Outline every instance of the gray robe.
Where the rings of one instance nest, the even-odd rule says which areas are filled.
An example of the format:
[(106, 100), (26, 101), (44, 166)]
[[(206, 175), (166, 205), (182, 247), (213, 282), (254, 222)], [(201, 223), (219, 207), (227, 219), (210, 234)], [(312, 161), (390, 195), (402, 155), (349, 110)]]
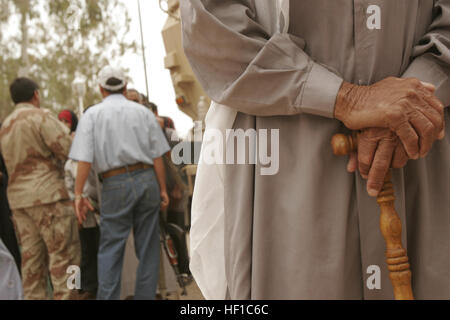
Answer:
[[(450, 105), (449, 65), (450, 61), (450, 1), (416, 0), (292, 0), (289, 34), (272, 33), (262, 27), (262, 21), (268, 19), (267, 0), (181, 0), (185, 51), (200, 82), (212, 100), (238, 110), (234, 129), (280, 129), (280, 172), (273, 176), (260, 176), (260, 165), (227, 165), (225, 169), (225, 265), (229, 296), (233, 299), (391, 299), (393, 295), (384, 258), (385, 244), (379, 229), (379, 210), (375, 200), (367, 195), (365, 183), (359, 175), (346, 173), (346, 159), (332, 156), (330, 139), (335, 133), (347, 131), (334, 117), (335, 98), (343, 80), (362, 85), (369, 85), (390, 76), (415, 77), (434, 84), (437, 88), (437, 95), (445, 105)], [(411, 260), (415, 298), (450, 298), (450, 235), (450, 206), (449, 139), (448, 134), (445, 140), (436, 144), (432, 153), (425, 159), (413, 162), (404, 170), (393, 170), (396, 192), (396, 208), (403, 222), (403, 239)], [(381, 7), (381, 29), (369, 30), (367, 9), (371, 4)], [(369, 289), (367, 285), (369, 266), (381, 267), (381, 289)]]

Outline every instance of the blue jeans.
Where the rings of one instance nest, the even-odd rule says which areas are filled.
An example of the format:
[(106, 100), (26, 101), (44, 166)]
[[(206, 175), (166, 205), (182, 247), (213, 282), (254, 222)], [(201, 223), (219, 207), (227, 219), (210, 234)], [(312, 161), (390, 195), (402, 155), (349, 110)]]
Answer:
[(136, 278), (135, 300), (154, 300), (156, 293), (159, 276), (160, 243), (159, 222), (160, 198), (160, 191), (154, 170), (140, 170), (109, 178), (104, 180), (102, 190), (102, 198), (100, 232), (100, 241), (98, 257), (98, 272), (99, 286), (97, 296), (97, 300), (120, 300), (120, 293), (121, 277), (125, 247), (131, 230), (134, 232), (136, 255), (139, 261)]

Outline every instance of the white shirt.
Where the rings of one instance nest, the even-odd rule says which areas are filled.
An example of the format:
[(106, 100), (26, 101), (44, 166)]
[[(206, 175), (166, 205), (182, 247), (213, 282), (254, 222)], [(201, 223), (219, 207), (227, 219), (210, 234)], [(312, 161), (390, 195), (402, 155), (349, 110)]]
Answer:
[(160, 126), (152, 112), (143, 106), (128, 100), (122, 94), (114, 94), (105, 98), (103, 102), (87, 110), (81, 119), (74, 139), (69, 157), (74, 160), (92, 163), (97, 173), (103, 173), (110, 170), (139, 163), (153, 164), (153, 159), (158, 158), (170, 150), (169, 146)]

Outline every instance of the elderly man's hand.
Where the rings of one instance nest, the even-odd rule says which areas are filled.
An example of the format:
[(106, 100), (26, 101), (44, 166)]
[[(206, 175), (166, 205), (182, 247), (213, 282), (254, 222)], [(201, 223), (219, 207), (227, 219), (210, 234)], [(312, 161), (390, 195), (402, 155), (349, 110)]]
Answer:
[(335, 115), (337, 119), (342, 121), (349, 129), (357, 130), (371, 128), (387, 128), (394, 132), (400, 139), (409, 158), (414, 159), (425, 156), (436, 139), (442, 139), (444, 134), (444, 106), (434, 95), (434, 86), (415, 79), (403, 79), (391, 77), (369, 86), (359, 86), (344, 82), (340, 91), (336, 102)]
[(396, 168), (400, 168), (404, 167), (409, 159), (398, 137), (393, 132), (388, 129), (380, 128), (371, 128), (365, 130), (359, 135), (358, 146), (358, 152), (351, 155), (348, 166), (349, 172), (355, 172), (358, 168), (363, 178), (368, 179), (367, 186), (367, 190), (370, 196), (377, 196), (381, 190), (384, 182), (385, 177), (390, 167)]

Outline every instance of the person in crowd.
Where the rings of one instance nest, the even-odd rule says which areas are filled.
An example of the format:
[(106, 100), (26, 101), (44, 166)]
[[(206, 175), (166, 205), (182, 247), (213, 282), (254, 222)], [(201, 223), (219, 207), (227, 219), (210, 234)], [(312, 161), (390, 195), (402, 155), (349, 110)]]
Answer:
[(54, 299), (68, 299), (75, 297), (67, 285), (68, 276), (67, 271), (70, 266), (78, 266), (80, 262), (80, 247), (77, 222), (73, 206), (65, 187), (63, 165), (67, 158), (72, 141), (69, 130), (50, 112), (40, 108), (39, 86), (32, 80), (27, 78), (17, 78), (10, 86), (11, 97), (16, 106), (13, 112), (6, 119), (0, 131), (0, 147), (9, 176), (7, 194), (22, 251), (22, 274), (25, 300), (47, 299), (48, 280), (49, 270)]
[[(188, 203), (188, 187), (186, 181), (183, 180), (182, 167), (175, 165), (172, 161), (170, 151), (164, 155), (164, 161), (166, 172), (166, 181), (170, 202), (168, 210), (163, 215), (165, 223), (171, 223), (178, 226), (181, 230), (185, 231), (186, 227), (190, 222), (186, 221), (187, 216), (186, 212)], [(182, 234), (172, 234), (173, 241), (178, 255), (178, 262), (179, 272), (189, 275), (189, 254), (187, 250), (186, 238), (184, 233)], [(172, 150), (180, 141), (180, 140), (177, 134), (174, 122), (170, 117), (159, 117), (162, 121), (162, 128), (168, 143)]]
[(158, 107), (155, 103), (151, 102), (146, 102), (145, 106), (149, 108), (152, 111), (155, 116), (158, 116), (159, 114)]
[(0, 153), (0, 238), (9, 251), (12, 256), (13, 256), (18, 268), (19, 272), (21, 267), (21, 257), (12, 219), (11, 215), (11, 211), (9, 205), (7, 197), (7, 192), (8, 176), (6, 168), (4, 164), (3, 158)]
[(63, 122), (70, 131), (73, 136), (75, 132), (78, 125), (78, 118), (76, 114), (71, 110), (62, 110), (58, 115), (58, 119)]
[(131, 101), (133, 101), (139, 104), (143, 104), (143, 102), (142, 95), (135, 89), (128, 89), (126, 95), (127, 99)]
[(169, 201), (166, 188), (164, 166), (161, 158), (169, 149), (161, 129), (152, 113), (145, 107), (126, 99), (127, 85), (125, 76), (121, 68), (106, 66), (99, 73), (100, 90), (104, 99), (102, 103), (90, 108), (81, 118), (70, 153), (70, 158), (79, 162), (75, 187), (75, 204), (77, 216), (81, 224), (86, 220), (87, 209), (93, 210), (92, 205), (82, 192), (92, 166), (98, 172), (102, 180), (100, 238), (98, 262), (99, 287), (96, 299), (105, 300), (110, 299), (115, 300), (119, 299), (124, 250), (131, 229), (135, 239), (136, 254), (139, 260), (134, 299), (154, 299), (158, 280), (160, 251), (159, 218), (159, 210), (167, 208)]
[[(99, 242), (100, 231), (98, 226), (99, 220), (98, 197), (95, 172), (92, 169), (89, 174), (88, 179), (84, 188), (84, 194), (94, 208), (94, 211), (89, 210), (86, 215), (86, 219), (81, 226), (79, 232), (81, 247), (81, 263), (80, 267), (81, 273), (81, 282), (80, 299), (87, 300), (95, 300), (96, 294), (98, 288), (97, 265), (97, 257)], [(75, 201), (75, 181), (77, 173), (78, 165), (77, 161), (71, 159), (67, 160), (64, 168), (65, 176), (65, 184), (71, 200)], [(78, 118), (72, 110), (64, 110), (59, 113), (58, 117), (70, 130), (72, 134), (75, 134), (78, 123)]]

